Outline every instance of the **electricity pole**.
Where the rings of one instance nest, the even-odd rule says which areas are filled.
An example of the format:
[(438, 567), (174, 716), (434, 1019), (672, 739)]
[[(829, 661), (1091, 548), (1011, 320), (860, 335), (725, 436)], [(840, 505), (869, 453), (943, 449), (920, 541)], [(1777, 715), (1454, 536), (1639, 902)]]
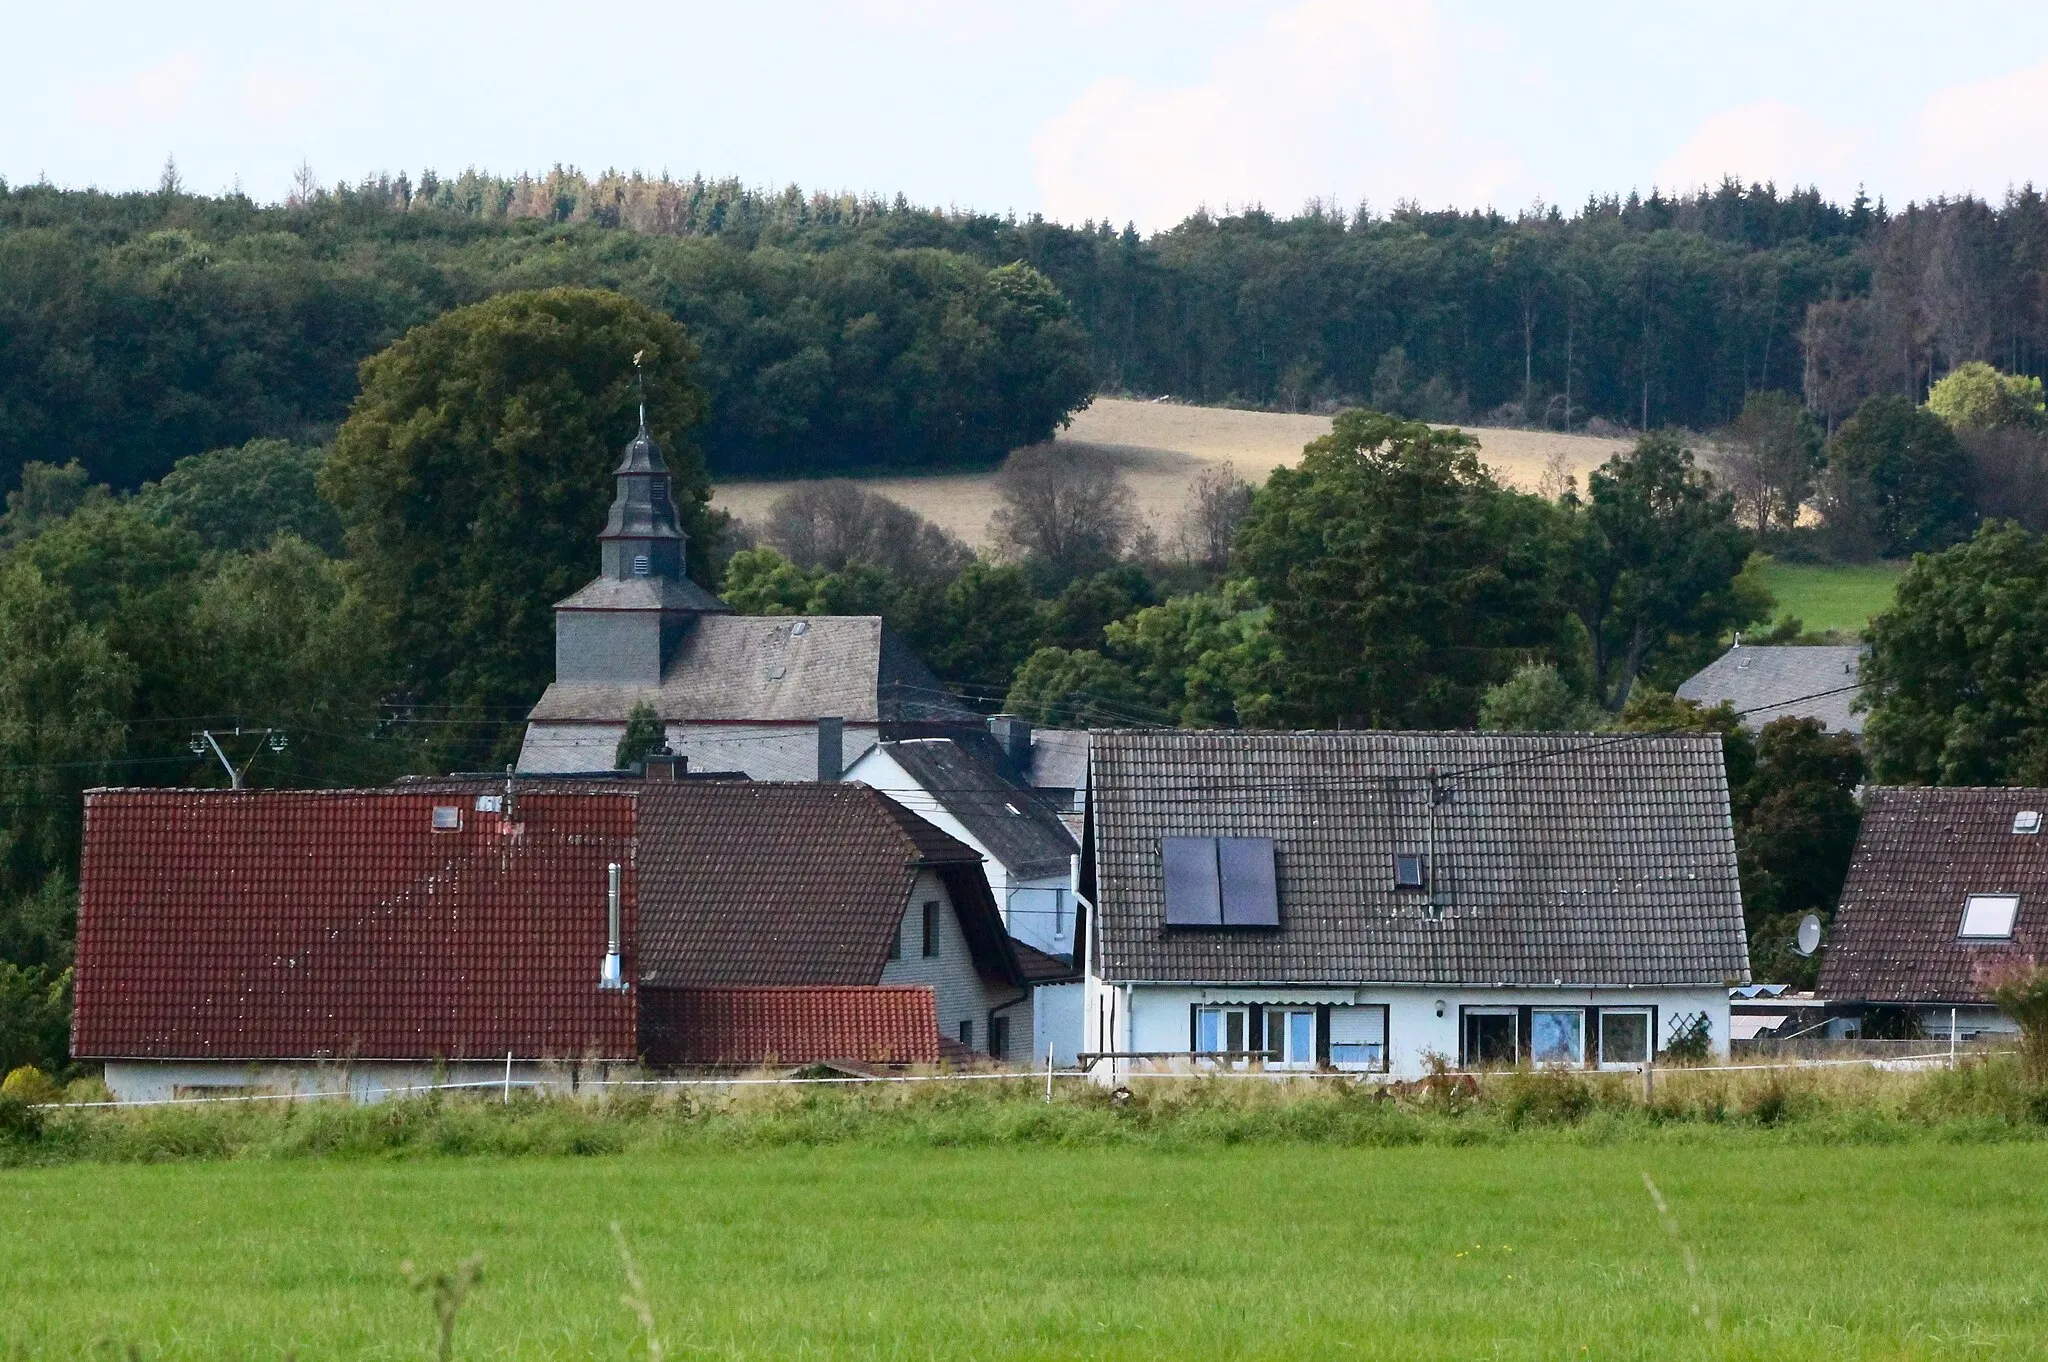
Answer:
[(255, 760), (267, 746), (272, 752), (283, 752), (288, 744), (288, 735), (284, 730), (271, 728), (246, 729), (239, 726), (220, 735), (235, 737), (252, 734), (261, 740), (238, 770), (221, 746), (218, 736), (211, 730), (203, 730), (192, 735), (189, 746), (194, 755), (203, 756), (209, 747), (230, 776), (232, 790), (242, 790), (244, 778)]

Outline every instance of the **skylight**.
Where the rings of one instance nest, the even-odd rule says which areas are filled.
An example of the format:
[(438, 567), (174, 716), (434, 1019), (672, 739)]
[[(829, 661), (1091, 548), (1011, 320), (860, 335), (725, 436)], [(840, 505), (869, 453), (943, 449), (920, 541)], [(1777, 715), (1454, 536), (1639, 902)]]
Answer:
[(1424, 859), (1421, 855), (1396, 853), (1393, 858), (1394, 884), (1397, 889), (1418, 889), (1424, 887), (1425, 879)]
[(1968, 897), (1959, 933), (1960, 938), (1974, 940), (2006, 940), (2012, 936), (2020, 899), (2017, 894), (1973, 894)]
[(2034, 835), (2040, 832), (2042, 824), (2042, 815), (2040, 811), (2032, 810), (2026, 810), (2015, 813), (2012, 828), (2013, 834), (2026, 835)]

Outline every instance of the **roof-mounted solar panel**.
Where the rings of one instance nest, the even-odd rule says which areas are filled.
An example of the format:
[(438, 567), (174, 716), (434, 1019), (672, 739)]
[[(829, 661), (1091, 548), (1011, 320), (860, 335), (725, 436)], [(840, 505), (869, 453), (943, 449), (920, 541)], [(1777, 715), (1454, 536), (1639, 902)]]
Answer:
[(1273, 839), (1260, 837), (1227, 837), (1217, 839), (1220, 873), (1223, 926), (1279, 927), (1277, 887)]
[(1160, 840), (1164, 877), (1166, 924), (1170, 926), (1221, 926), (1223, 921), (1220, 879), (1215, 837), (1167, 837)]

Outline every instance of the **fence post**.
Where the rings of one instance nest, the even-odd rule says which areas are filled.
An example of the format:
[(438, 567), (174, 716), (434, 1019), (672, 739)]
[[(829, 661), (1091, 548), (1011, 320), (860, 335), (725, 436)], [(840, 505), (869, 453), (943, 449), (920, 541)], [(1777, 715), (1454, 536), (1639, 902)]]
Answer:
[(1643, 1099), (1646, 1106), (1652, 1102), (1654, 1091), (1654, 1060), (1645, 1060), (1641, 1067), (1643, 1082)]
[(509, 1104), (510, 1091), (513, 1057), (513, 1052), (508, 1049), (506, 1060), (505, 1072), (503, 1086), (503, 1103)]
[(1952, 1006), (1948, 1066), (1952, 1072), (1956, 1067), (1957, 1053), (1958, 1008)]
[(1048, 1046), (1046, 1065), (1046, 1090), (1045, 1101), (1050, 1104), (1053, 1099), (1054, 1044), (1049, 1041)]

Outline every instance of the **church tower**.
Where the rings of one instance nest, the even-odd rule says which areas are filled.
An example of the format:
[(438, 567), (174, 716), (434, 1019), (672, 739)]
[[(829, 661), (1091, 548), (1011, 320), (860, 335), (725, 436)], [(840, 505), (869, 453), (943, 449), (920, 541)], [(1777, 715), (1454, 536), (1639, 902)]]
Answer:
[(643, 402), (639, 430), (614, 471), (616, 491), (606, 524), (600, 535), (600, 575), (573, 596), (556, 604), (557, 683), (638, 687), (659, 686), (664, 665), (688, 626), (701, 615), (731, 613), (723, 601), (685, 576), (687, 535), (680, 527), (668, 471), (660, 449), (648, 430)]

